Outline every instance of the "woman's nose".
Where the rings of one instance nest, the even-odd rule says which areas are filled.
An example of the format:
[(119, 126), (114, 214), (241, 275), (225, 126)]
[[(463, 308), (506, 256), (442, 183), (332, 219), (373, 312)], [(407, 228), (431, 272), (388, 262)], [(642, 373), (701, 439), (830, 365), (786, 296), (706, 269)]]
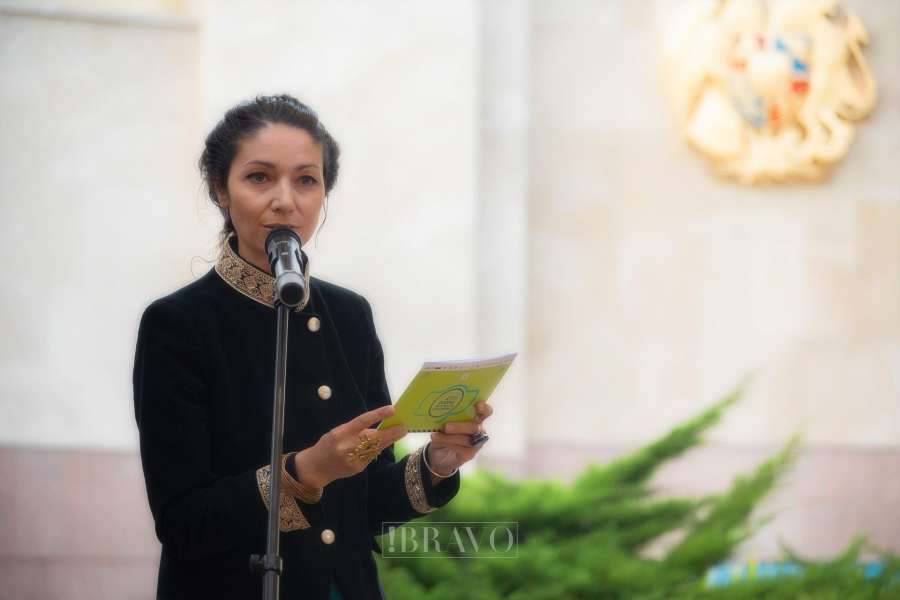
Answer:
[(290, 180), (282, 179), (273, 191), (274, 195), (271, 202), (273, 210), (285, 212), (291, 212), (293, 209), (293, 191)]

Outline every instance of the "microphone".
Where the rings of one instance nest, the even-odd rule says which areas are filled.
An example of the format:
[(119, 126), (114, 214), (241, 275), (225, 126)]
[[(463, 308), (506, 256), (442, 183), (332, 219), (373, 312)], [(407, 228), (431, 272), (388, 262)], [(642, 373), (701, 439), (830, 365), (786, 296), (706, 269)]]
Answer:
[(268, 235), (265, 244), (268, 259), (275, 278), (275, 294), (276, 300), (289, 307), (294, 307), (300, 304), (308, 292), (305, 274), (308, 260), (301, 248), (302, 243), (298, 234), (291, 229), (284, 227), (273, 229)]

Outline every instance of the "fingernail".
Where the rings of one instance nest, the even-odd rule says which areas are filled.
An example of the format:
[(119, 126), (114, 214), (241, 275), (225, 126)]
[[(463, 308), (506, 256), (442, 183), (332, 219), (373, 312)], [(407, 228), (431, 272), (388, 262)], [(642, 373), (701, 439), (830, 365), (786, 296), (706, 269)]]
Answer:
[(474, 447), (479, 447), (485, 443), (489, 440), (489, 436), (485, 434), (473, 434), (470, 439), (470, 445)]

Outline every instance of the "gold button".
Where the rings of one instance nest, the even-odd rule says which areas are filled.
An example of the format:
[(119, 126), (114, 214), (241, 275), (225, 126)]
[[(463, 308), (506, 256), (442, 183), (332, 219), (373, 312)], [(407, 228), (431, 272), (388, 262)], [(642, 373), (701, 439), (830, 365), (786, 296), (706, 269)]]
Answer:
[(335, 534), (332, 530), (328, 529), (324, 529), (321, 534), (322, 541), (326, 544), (332, 544), (335, 540)]
[(308, 321), (307, 326), (310, 332), (316, 332), (320, 330), (321, 324), (319, 318), (315, 317), (311, 317)]
[(332, 391), (330, 387), (326, 385), (323, 385), (318, 388), (318, 394), (321, 399), (326, 400), (330, 399), (332, 395)]

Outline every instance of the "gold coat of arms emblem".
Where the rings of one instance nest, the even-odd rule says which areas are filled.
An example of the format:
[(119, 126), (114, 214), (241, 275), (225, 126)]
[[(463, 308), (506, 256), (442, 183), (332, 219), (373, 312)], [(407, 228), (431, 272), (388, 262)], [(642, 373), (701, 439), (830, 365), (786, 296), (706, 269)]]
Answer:
[(720, 0), (687, 3), (675, 14), (666, 35), (664, 50), (668, 90), (684, 139), (709, 159), (718, 173), (746, 184), (821, 179), (849, 150), (857, 122), (869, 115), (875, 104), (878, 87), (861, 50), (868, 42), (867, 31), (857, 16), (830, 0)]

